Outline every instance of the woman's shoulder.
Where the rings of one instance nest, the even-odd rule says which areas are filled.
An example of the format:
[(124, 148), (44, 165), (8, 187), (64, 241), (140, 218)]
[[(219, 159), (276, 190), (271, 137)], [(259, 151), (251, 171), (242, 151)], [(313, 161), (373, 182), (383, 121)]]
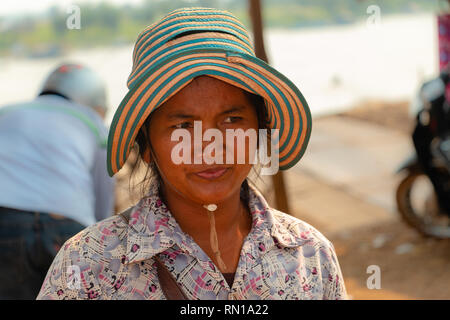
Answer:
[[(304, 266), (309, 269), (307, 281), (303, 286), (303, 290), (310, 290), (312, 285), (322, 288), (322, 295), (323, 299), (346, 299), (347, 295), (342, 274), (333, 244), (318, 230), (310, 224), (298, 218), (275, 209), (270, 208), (269, 210), (273, 222), (272, 227), (272, 233), (281, 244), (295, 251), (297, 255), (301, 255), (305, 260)], [(315, 282), (318, 278), (322, 281)]]
[[(59, 251), (52, 264), (43, 283), (38, 299), (97, 299), (102, 298), (102, 283), (101, 278), (107, 278), (108, 273), (104, 270), (110, 270), (112, 275), (119, 270), (126, 252), (127, 224), (120, 216), (116, 215), (98, 222), (86, 228), (66, 241)], [(106, 283), (113, 283), (113, 281), (106, 281)]]
[(321, 280), (320, 284), (323, 290), (322, 295), (324, 299), (346, 299), (347, 296), (342, 274), (337, 257), (335, 249), (331, 241), (326, 238), (323, 234), (310, 224), (298, 218), (274, 209), (269, 209), (273, 222), (273, 228), (272, 233), (276, 235), (278, 241), (282, 242), (300, 254), (308, 261), (307, 263), (310, 267), (311, 276), (310, 279), (314, 280), (316, 275), (320, 275)]
[[(116, 248), (126, 240), (128, 223), (119, 215), (114, 215), (89, 226), (68, 240), (63, 246), (62, 249), (67, 250), (88, 251), (92, 253), (94, 252), (99, 254)], [(89, 254), (91, 255), (83, 255), (86, 257), (90, 256), (95, 257), (96, 255)]]

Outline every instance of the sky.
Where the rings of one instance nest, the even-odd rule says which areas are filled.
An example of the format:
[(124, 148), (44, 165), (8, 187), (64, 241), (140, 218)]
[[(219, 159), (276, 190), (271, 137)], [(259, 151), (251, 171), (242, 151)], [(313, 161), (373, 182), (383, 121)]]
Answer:
[(124, 4), (128, 3), (133, 5), (142, 2), (142, 0), (74, 0), (12, 0), (14, 1), (0, 0), (0, 16), (16, 15), (18, 14), (39, 13), (44, 11), (50, 7), (56, 5), (63, 8), (63, 7), (68, 6), (74, 3), (80, 3), (87, 2), (92, 3), (107, 2), (113, 4)]

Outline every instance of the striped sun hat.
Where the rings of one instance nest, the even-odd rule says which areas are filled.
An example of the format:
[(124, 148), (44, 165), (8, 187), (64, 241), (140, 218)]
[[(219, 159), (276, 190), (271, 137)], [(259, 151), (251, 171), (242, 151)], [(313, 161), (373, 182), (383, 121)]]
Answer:
[(246, 28), (229, 12), (208, 8), (184, 8), (173, 11), (156, 23), (148, 27), (139, 35), (134, 48), (132, 70), (127, 83), (129, 90), (116, 111), (110, 129), (108, 141), (108, 172), (112, 176), (123, 166), (134, 144), (135, 139), (144, 121), (153, 111), (197, 77), (203, 75), (211, 76), (249, 92), (262, 96), (265, 100), (270, 128), (279, 130), (279, 169), (284, 170), (290, 168), (298, 162), (304, 153), (308, 143), (311, 131), (311, 118), (308, 105), (298, 88), (287, 78), (260, 59), (256, 58)]

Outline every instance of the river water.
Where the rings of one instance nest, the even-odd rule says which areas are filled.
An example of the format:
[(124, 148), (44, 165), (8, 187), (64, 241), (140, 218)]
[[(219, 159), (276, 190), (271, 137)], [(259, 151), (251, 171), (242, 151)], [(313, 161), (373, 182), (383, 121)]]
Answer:
[[(308, 102), (314, 116), (333, 113), (350, 107), (367, 99), (391, 101), (410, 99), (421, 81), (434, 75), (438, 70), (438, 56), (436, 18), (430, 14), (383, 17), (378, 27), (367, 28), (365, 21), (351, 25), (289, 30), (267, 30), (265, 35), (266, 47), (271, 64), (295, 83), (300, 89)], [(72, 52), (63, 57), (43, 59), (30, 59), (6, 58), (0, 59), (0, 105), (33, 98), (45, 76), (56, 64), (65, 61), (73, 61), (86, 64), (99, 72), (107, 82), (110, 111), (107, 118), (107, 123), (111, 121), (114, 111), (127, 91), (126, 80), (131, 69), (132, 44), (127, 46), (95, 49)]]

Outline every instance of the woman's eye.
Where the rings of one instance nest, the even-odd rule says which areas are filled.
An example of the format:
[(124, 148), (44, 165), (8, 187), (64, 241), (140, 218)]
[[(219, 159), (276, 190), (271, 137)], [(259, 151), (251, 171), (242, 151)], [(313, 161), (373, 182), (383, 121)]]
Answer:
[(230, 116), (226, 118), (225, 118), (224, 122), (227, 123), (234, 123), (242, 119), (242, 117), (234, 116)]
[(180, 129), (186, 129), (191, 127), (193, 125), (189, 122), (184, 122), (173, 126), (173, 128)]

